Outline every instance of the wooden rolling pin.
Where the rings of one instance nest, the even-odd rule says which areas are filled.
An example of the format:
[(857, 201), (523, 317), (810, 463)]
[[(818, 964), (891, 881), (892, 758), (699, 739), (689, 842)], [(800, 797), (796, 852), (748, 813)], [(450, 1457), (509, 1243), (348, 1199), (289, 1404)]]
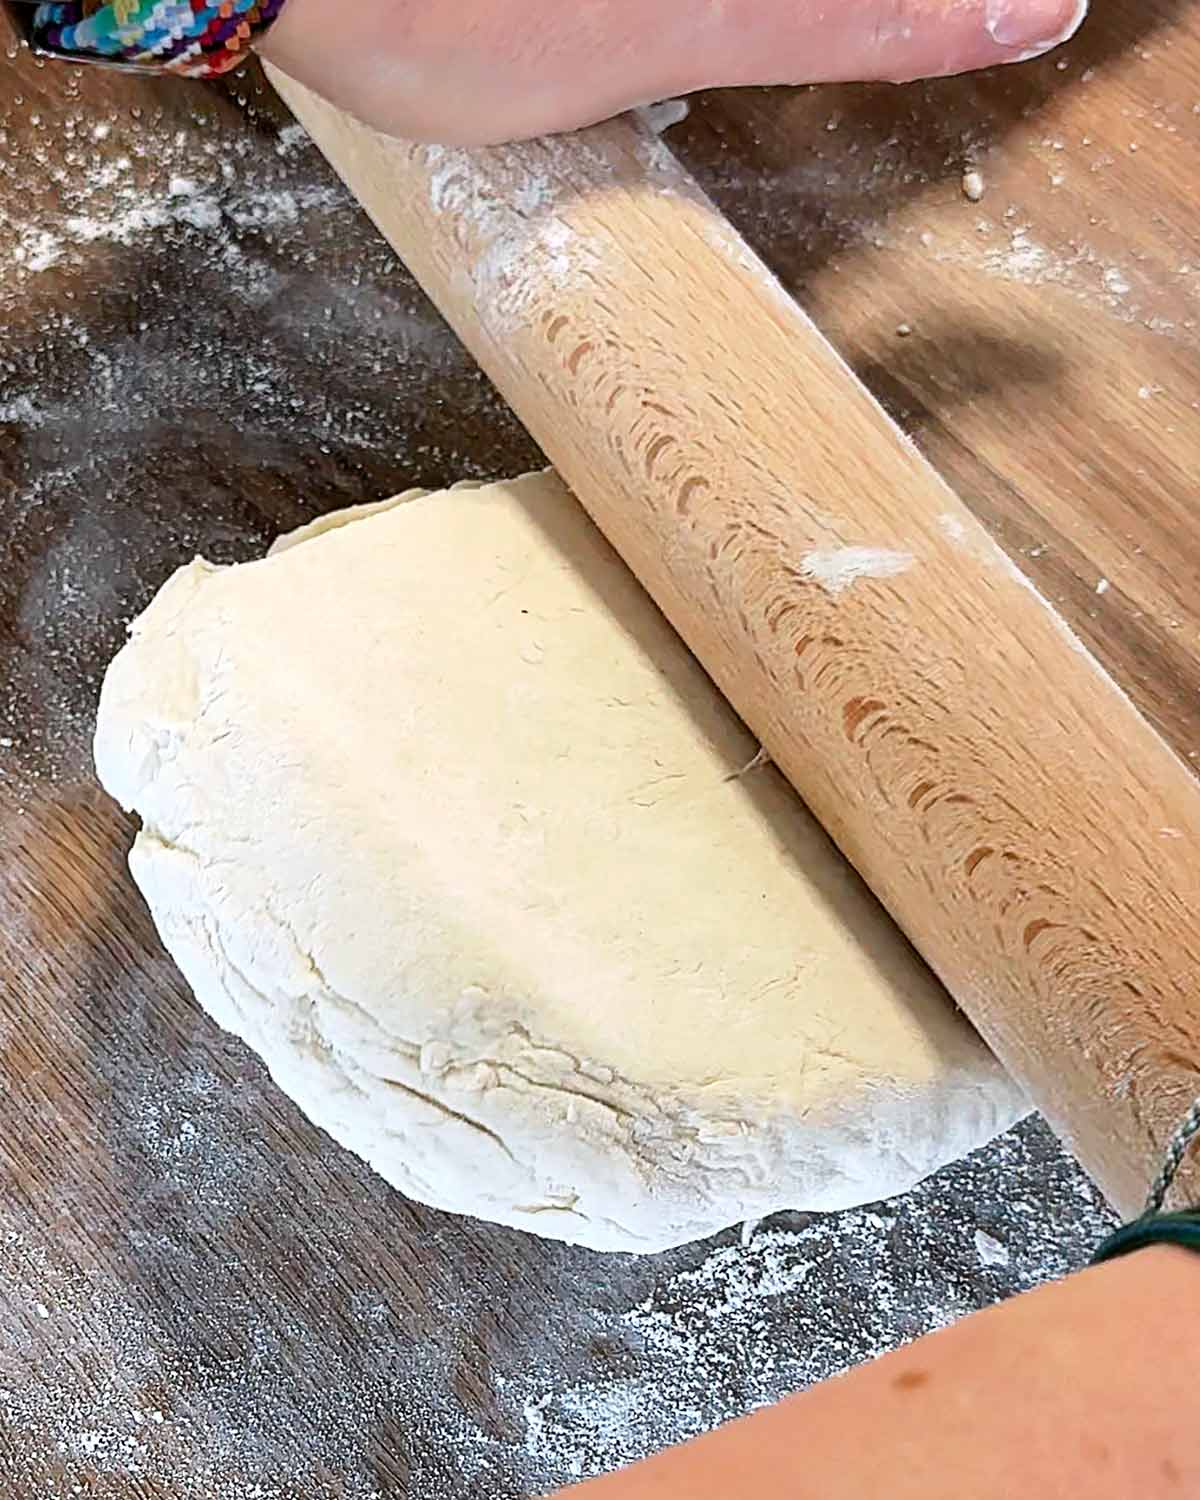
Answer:
[[(631, 119), (519, 147), (469, 152), (388, 141), (279, 76), (282, 95), (725, 694), (1002, 1059), (1122, 1212), (1138, 1210), (1167, 1140), (1200, 1090), (1200, 786), (916, 450), (655, 136)], [(1200, 1201), (1200, 1165), (1192, 1156), (1177, 1182), (1178, 1195)]]

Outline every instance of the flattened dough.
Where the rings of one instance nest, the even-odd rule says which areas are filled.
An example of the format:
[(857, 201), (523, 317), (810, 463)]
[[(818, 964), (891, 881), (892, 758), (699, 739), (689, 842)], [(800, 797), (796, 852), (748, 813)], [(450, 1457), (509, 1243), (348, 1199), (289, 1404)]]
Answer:
[(177, 572), (137, 623), (105, 681), (95, 747), (103, 784), (143, 821), (130, 861), (165, 942), (205, 1008), (263, 1057), (277, 1082), (315, 1121), (413, 1199), (601, 1249), (658, 1250), (784, 1207), (828, 1211), (893, 1194), (985, 1141), (1024, 1112), (1024, 1099), (772, 767), (744, 771), (758, 747), (613, 552), (553, 475), (370, 506), (307, 527), (258, 563), (221, 569), (199, 560)]

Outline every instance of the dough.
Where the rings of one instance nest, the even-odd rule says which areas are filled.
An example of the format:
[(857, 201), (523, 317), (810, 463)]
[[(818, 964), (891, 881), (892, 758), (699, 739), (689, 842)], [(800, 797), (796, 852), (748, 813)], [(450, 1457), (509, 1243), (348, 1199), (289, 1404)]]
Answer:
[(1023, 1098), (772, 766), (747, 767), (758, 748), (643, 591), (553, 475), (370, 506), (308, 526), (261, 561), (223, 570), (200, 560), (178, 571), (139, 620), (105, 680), (95, 744), (100, 779), (143, 823), (129, 861), (166, 944), (207, 1011), (261, 1054), (277, 1083), (317, 1122), (404, 1192), (427, 1203), (601, 1249), (656, 1251), (784, 1207), (829, 1211), (893, 1194), (990, 1138), (1025, 1111)]

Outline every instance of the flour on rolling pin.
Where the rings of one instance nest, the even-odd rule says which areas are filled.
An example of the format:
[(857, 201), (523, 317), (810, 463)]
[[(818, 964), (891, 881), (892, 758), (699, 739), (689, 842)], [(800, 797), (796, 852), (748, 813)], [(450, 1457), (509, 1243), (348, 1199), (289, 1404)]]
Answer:
[(650, 132), (660, 135), (689, 118), (690, 108), (688, 99), (674, 98), (660, 101), (644, 107), (638, 113), (643, 123)]
[[(471, 295), (490, 336), (501, 340), (525, 325), (539, 308), (548, 309), (602, 280), (606, 256), (621, 250), (594, 227), (580, 231), (573, 222), (578, 193), (572, 178), (582, 158), (601, 180), (611, 180), (613, 192), (628, 191), (627, 162), (608, 156), (584, 137), (543, 138), (505, 153), (512, 172), (502, 192), (480, 168), (482, 152), (438, 146), (417, 147), (429, 176), (429, 200), (434, 212), (463, 220), (459, 243), (471, 256)], [(663, 131), (686, 117), (687, 105), (675, 99), (641, 111), (636, 153), (642, 177), (639, 187), (696, 201), (696, 186), (660, 137)], [(784, 306), (792, 302), (769, 269), (728, 223), (706, 211), (696, 220), (700, 234), (753, 274)]]
[(801, 575), (816, 582), (830, 594), (839, 595), (861, 579), (886, 579), (896, 577), (914, 566), (916, 559), (912, 554), (893, 549), (857, 546), (813, 550), (801, 559), (800, 568)]
[(460, 217), (481, 248), (471, 272), (475, 290), (493, 336), (500, 338), (524, 321), (535, 302), (546, 296), (567, 291), (603, 253), (594, 239), (581, 239), (560, 214), (565, 202), (561, 190), (564, 178), (555, 170), (567, 160), (567, 149), (553, 138), (530, 145), (525, 158), (533, 164), (508, 199), (490, 191), (473, 167), (473, 152), (433, 145), (423, 149), (429, 172), (430, 205), (437, 214)]

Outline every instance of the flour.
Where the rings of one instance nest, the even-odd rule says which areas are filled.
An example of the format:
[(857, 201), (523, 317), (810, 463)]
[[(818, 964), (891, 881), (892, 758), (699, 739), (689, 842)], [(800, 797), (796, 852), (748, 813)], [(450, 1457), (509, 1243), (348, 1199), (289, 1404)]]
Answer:
[(975, 1247), (982, 1266), (1006, 1266), (1011, 1262), (1007, 1248), (995, 1237), (981, 1229), (976, 1231), (974, 1238)]
[(985, 273), (1003, 280), (1034, 286), (1053, 285), (1061, 288), (1077, 300), (1102, 306), (1109, 315), (1124, 323), (1139, 323), (1156, 333), (1178, 337), (1182, 330), (1173, 321), (1149, 315), (1138, 294), (1152, 295), (1152, 287), (1135, 288), (1131, 271), (1102, 257), (1086, 243), (1077, 243), (1065, 250), (1053, 251), (1036, 239), (1029, 224), (1007, 227), (1007, 244), (985, 248), (977, 257), (960, 249), (935, 251), (933, 258), (942, 263), (979, 266)]
[[(101, 241), (128, 246), (141, 238), (186, 225), (207, 235), (227, 236), (238, 230), (267, 230), (296, 224), (307, 214), (328, 214), (344, 206), (344, 194), (332, 184), (264, 191), (262, 183), (247, 182), (232, 171), (222, 171), (215, 187), (188, 176), (139, 173), (132, 158), (124, 156), (69, 185), (62, 202), (70, 211), (56, 214), (44, 224), (18, 220), (17, 209), (0, 208), (0, 232), (6, 229), (18, 239), (12, 255), (24, 271), (35, 275), (53, 268), (77, 249)], [(179, 161), (190, 160), (181, 151)]]
[(1102, 273), (1102, 278), (1105, 289), (1117, 297), (1122, 297), (1132, 290), (1131, 285), (1124, 272), (1113, 266), (1105, 266)]
[(686, 98), (671, 98), (646, 106), (639, 111), (640, 116), (647, 129), (656, 134), (661, 134), (687, 120), (690, 113), (690, 104)]
[(974, 203), (980, 202), (984, 196), (986, 184), (983, 175), (978, 169), (973, 168), (964, 172), (961, 183), (963, 195), (970, 201)]
[[(676, 148), (721, 209), (753, 245), (765, 247), (774, 266), (787, 269), (787, 285), (807, 308), (810, 282), (838, 269), (842, 253), (894, 250), (977, 275), (1033, 287), (1050, 286), (1123, 324), (1137, 326), (1175, 341), (1196, 342), (1197, 320), (1164, 315), (1176, 298), (1139, 267), (1137, 251), (1118, 261), (1099, 239), (1091, 244), (1085, 234), (1052, 245), (1042, 241), (1034, 224), (1021, 221), (1013, 203), (991, 217), (969, 218), (970, 194), (982, 187), (989, 203), (999, 194), (1005, 161), (985, 135), (965, 129), (947, 144), (947, 170), (966, 160), (981, 164), (957, 171), (956, 186), (966, 199), (962, 233), (948, 220), (935, 234), (921, 208), (921, 192), (932, 190), (939, 178), (914, 164), (909, 138), (901, 131), (838, 151), (815, 144), (784, 166), (765, 166), (754, 156), (699, 151), (683, 136)], [(1084, 137), (1077, 149), (1088, 152), (1088, 170), (1097, 173), (1113, 163)], [(1048, 139), (1059, 177), (1069, 142)], [(835, 278), (822, 302), (828, 319), (838, 303)], [(1178, 276), (1191, 277), (1190, 251), (1183, 253)]]
[[(107, 1120), (102, 1152), (80, 1149), (54, 1191), (68, 1209), (62, 1233), (34, 1237), (22, 1202), (0, 1190), (0, 1429), (21, 1433), (21, 1465), (11, 1488), (55, 1500), (132, 1483), (186, 1500), (440, 1500), (517, 1500), (634, 1460), (839, 1373), (973, 1310), (1081, 1265), (1112, 1224), (1097, 1193), (1033, 1120), (896, 1201), (821, 1219), (790, 1213), (660, 1257), (597, 1256), (417, 1211), (315, 1131), (286, 1137), (299, 1158), (278, 1155), (280, 1099), (258, 1066), (225, 1043), (214, 1060), (207, 1023), (170, 996), (164, 973), (162, 1016), (178, 1042), (121, 1112)], [(74, 1235), (73, 1211), (94, 1223), (100, 1202), (113, 1215), (102, 1261)]]
[(28, 395), (19, 395), (0, 406), (0, 424), (10, 424), (32, 428), (41, 426), (45, 420), (45, 414), (31, 399)]
[(916, 561), (912, 554), (891, 549), (855, 546), (814, 550), (803, 558), (799, 570), (802, 576), (819, 584), (827, 592), (833, 595), (841, 594), (862, 579), (889, 579), (908, 571)]
[[(524, 1397), (525, 1444), (531, 1457), (557, 1475), (576, 1480), (631, 1461), (657, 1446), (697, 1435), (737, 1412), (752, 1411), (954, 1321), (968, 1306), (939, 1256), (991, 1289), (985, 1300), (1023, 1290), (1070, 1268), (1078, 1251), (1059, 1239), (1058, 1224), (1076, 1245), (1099, 1242), (1110, 1218), (1083, 1177), (1069, 1171), (1059, 1182), (1064, 1220), (1053, 1206), (1019, 1202), (1019, 1181), (1040, 1128), (1029, 1124), (899, 1202), (782, 1228), (778, 1219), (752, 1233), (747, 1244), (729, 1243), (708, 1250), (693, 1267), (663, 1277), (652, 1294), (612, 1319), (638, 1352), (637, 1373), (559, 1390), (535, 1389)], [(1011, 1171), (1014, 1202), (1006, 1214), (1005, 1238), (971, 1222), (970, 1214), (948, 1196), (955, 1173), (978, 1181), (986, 1158), (986, 1173)]]
[(572, 162), (562, 143), (553, 138), (528, 144), (519, 155), (520, 169), (513, 172), (512, 181), (501, 187), (481, 164), (477, 154), (458, 148), (427, 146), (421, 155), (429, 173), (429, 202), (435, 213), (460, 219), (472, 232), (474, 259), (471, 275), (471, 295), (479, 319), (493, 338), (503, 341), (530, 322), (538, 306), (557, 305), (598, 268), (602, 253), (596, 238), (576, 232), (566, 212), (574, 197), (571, 181)]
[(1054, 261), (1046, 249), (1031, 238), (1029, 231), (1020, 227), (1012, 230), (1007, 248), (988, 251), (983, 260), (987, 270), (1006, 279), (1036, 284), (1040, 281), (1059, 279), (1063, 273), (1063, 267)]
[(297, 495), (324, 509), (401, 489), (415, 477), (450, 478), (496, 468), (498, 449), (539, 455), (298, 126), (252, 130), (236, 112), (180, 134), (123, 113), (98, 121), (80, 106), (57, 121), (54, 140), (31, 128), (16, 95), (0, 102), (0, 555), (8, 607), (37, 651), (0, 646), (0, 733), (8, 740), (0, 776), (21, 797), (33, 780), (89, 780), (87, 744), (101, 667), (129, 618), (175, 565), (202, 549), (229, 561), (258, 553), (275, 533), (307, 518)]
[(494, 336), (503, 339), (527, 324), (538, 307), (561, 306), (565, 296), (580, 285), (584, 276), (596, 269), (601, 259), (594, 240), (579, 235), (562, 218), (544, 218), (533, 228), (498, 233), (477, 264), (475, 275), (480, 319)]
[(943, 512), (937, 516), (937, 526), (947, 538), (956, 543), (963, 544), (967, 541), (968, 535), (967, 527), (959, 515), (953, 512)]
[[(34, 1463), (42, 1451), (57, 1472), (38, 1493), (48, 1496), (77, 1495), (92, 1476), (155, 1484), (190, 1500), (291, 1500), (297, 1482), (321, 1472), (350, 1471), (368, 1437), (363, 1424), (382, 1395), (359, 1382), (354, 1390), (339, 1389), (335, 1365), (324, 1397), (314, 1406), (260, 1381), (269, 1346), (244, 1361), (244, 1367), (221, 1370), (207, 1387), (205, 1410), (174, 1405), (167, 1392), (196, 1375), (179, 1355), (161, 1350), (161, 1333), (132, 1300), (95, 1291), (84, 1279), (54, 1265), (44, 1250), (11, 1231), (0, 1238), (0, 1304), (9, 1316), (22, 1300), (46, 1326), (42, 1342), (58, 1351), (53, 1378), (30, 1380), (17, 1361), (10, 1321), (0, 1362), (0, 1415), (5, 1426), (23, 1431)], [(336, 1491), (324, 1488), (307, 1493), (345, 1496), (347, 1500), (375, 1500), (382, 1492), (366, 1477)], [(299, 1430), (319, 1443), (320, 1455), (306, 1456), (291, 1434)], [(53, 1300), (50, 1305), (33, 1300), (37, 1291)], [(293, 1333), (302, 1344), (303, 1329)]]
[(316, 149), (304, 126), (297, 122), (293, 122), (282, 127), (279, 131), (276, 142), (276, 151), (280, 156), (289, 157), (304, 151)]
[(15, 241), (11, 249), (12, 260), (20, 267), (35, 274), (48, 270), (61, 259), (63, 252), (62, 240), (48, 231), (26, 224), (13, 223)]

